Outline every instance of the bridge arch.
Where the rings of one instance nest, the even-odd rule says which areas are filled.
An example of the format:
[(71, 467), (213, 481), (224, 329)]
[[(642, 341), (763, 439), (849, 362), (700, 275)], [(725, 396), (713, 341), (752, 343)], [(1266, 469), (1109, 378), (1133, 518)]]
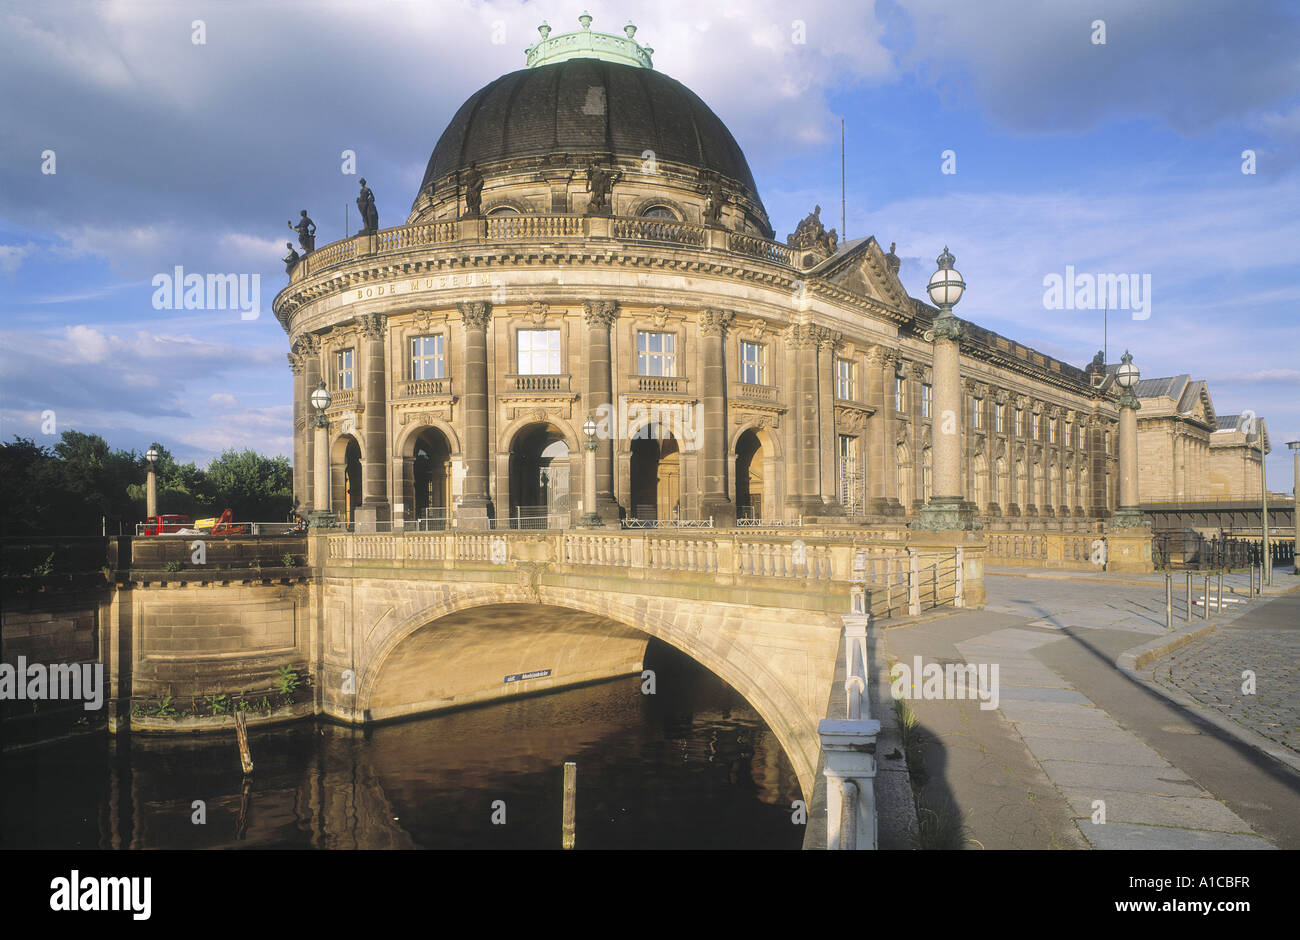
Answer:
[[(763, 656), (764, 650), (738, 641), (744, 624), (756, 614), (752, 608), (722, 604), (689, 604), (666, 599), (562, 587), (495, 584), (432, 584), (382, 613), (373, 625), (361, 625), (368, 638), (359, 658), (357, 707), (363, 720), (381, 720), (401, 714), (400, 710), (385, 715), (382, 681), (387, 664), (401, 659), (395, 655), (419, 633), (463, 612), (521, 604), (588, 614), (611, 622), (611, 632), (617, 637), (633, 630), (645, 640), (654, 637), (677, 649), (726, 682), (754, 708), (776, 736), (797, 774), (806, 800), (811, 795), (820, 747), (815, 727), (825, 703), (812, 707), (777, 662)], [(716, 621), (720, 614), (723, 620), (703, 630), (705, 616)], [(553, 688), (567, 686), (557, 675)], [(499, 693), (481, 701), (502, 699)], [(413, 709), (404, 713), (413, 714), (427, 709)], [(520, 686), (520, 692), (539, 690)]]

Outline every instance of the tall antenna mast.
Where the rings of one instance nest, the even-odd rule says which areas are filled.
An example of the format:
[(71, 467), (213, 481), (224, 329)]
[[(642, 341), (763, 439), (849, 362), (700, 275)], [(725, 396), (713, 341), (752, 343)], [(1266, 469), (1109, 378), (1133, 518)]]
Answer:
[(1104, 302), (1103, 327), (1103, 337), (1104, 341), (1103, 354), (1103, 365), (1108, 359), (1108, 295)]
[(841, 192), (842, 198), (841, 229), (840, 242), (847, 242), (846, 213), (845, 161), (845, 137), (844, 120), (842, 117), (841, 122)]

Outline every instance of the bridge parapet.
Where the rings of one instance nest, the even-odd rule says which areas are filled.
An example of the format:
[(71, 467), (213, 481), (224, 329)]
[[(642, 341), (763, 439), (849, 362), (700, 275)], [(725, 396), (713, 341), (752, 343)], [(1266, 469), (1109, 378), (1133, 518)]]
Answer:
[[(557, 575), (615, 574), (635, 591), (648, 590), (647, 581), (727, 587), (775, 589), (770, 605), (787, 606), (791, 594), (803, 595), (804, 605), (831, 611), (846, 610), (853, 583), (865, 584), (871, 613), (885, 618), (896, 612), (917, 613), (936, 606), (977, 606), (983, 603), (984, 540), (977, 537), (943, 541), (907, 534), (886, 540), (871, 537), (876, 533), (833, 529), (801, 530), (797, 533), (732, 529), (668, 532), (648, 530), (457, 531), (386, 534), (331, 534), (314, 541), (311, 564), (324, 566), (333, 576), (347, 569), (448, 570), (508, 571), (522, 568)], [(741, 603), (764, 605), (764, 592), (746, 591)]]

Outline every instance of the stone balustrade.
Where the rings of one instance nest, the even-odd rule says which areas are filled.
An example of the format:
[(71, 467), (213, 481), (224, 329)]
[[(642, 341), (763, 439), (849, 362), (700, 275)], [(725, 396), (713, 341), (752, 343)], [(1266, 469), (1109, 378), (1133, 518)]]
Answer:
[(570, 238), (584, 242), (604, 237), (624, 242), (670, 243), (713, 253), (737, 254), (791, 268), (795, 267), (793, 251), (781, 243), (754, 236), (675, 221), (634, 217), (596, 218), (578, 215), (530, 213), (412, 224), (379, 230), (373, 234), (353, 236), (324, 246), (304, 256), (290, 276), (291, 282), (320, 274), (326, 270), (364, 258), (378, 258), (424, 248), (475, 245), (544, 239), (555, 240)]

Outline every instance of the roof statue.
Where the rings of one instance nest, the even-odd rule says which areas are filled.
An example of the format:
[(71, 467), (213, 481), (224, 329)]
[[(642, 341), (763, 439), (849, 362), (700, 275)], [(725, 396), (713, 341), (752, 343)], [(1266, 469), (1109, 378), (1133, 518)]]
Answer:
[(838, 240), (835, 229), (826, 230), (820, 219), (821, 206), (817, 205), (812, 212), (797, 225), (796, 231), (788, 236), (786, 242), (789, 247), (797, 249), (811, 249), (820, 251), (828, 255), (835, 252)]

